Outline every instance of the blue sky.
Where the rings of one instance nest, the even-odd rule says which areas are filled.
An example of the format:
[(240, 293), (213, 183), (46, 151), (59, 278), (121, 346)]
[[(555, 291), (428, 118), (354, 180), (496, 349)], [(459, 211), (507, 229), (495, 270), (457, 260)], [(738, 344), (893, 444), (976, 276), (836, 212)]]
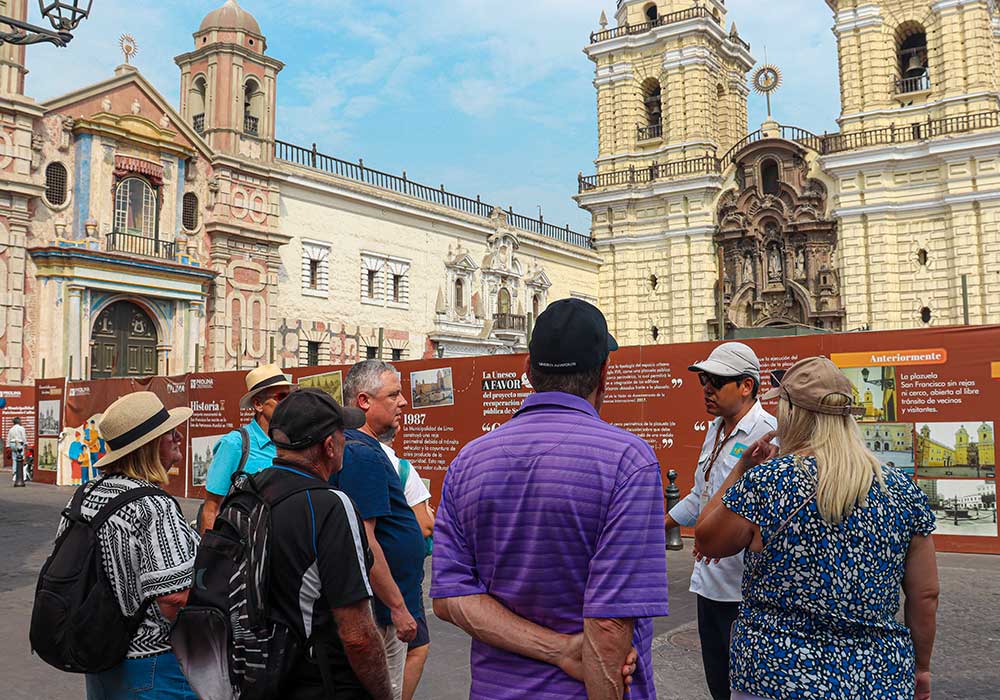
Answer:
[[(349, 160), (363, 157), (367, 165), (393, 173), (405, 169), (410, 178), (503, 205), (536, 217), (540, 204), (547, 221), (587, 232), (590, 218), (573, 203), (577, 171), (592, 172), (596, 148), (596, 113), (592, 63), (581, 52), (603, 9), (613, 21), (615, 0), (413, 0), (401, 2), (342, 0), (285, 0), (280, 3), (240, 0), (257, 17), (268, 40), (268, 54), (287, 64), (279, 77), (278, 137)], [(121, 59), (116, 40), (123, 31), (135, 35), (141, 48), (133, 63), (176, 105), (179, 74), (172, 57), (193, 48), (192, 35), (204, 15), (223, 1), (94, 0), (93, 17), (83, 22), (66, 50), (46, 45), (28, 46), (28, 94), (42, 100), (109, 77)], [(751, 44), (759, 64), (766, 58), (784, 69), (785, 85), (773, 100), (777, 120), (819, 132), (836, 130), (839, 94), (831, 11), (822, 0), (728, 0), (729, 18)], [(765, 114), (763, 98), (750, 94), (750, 130), (757, 129)]]

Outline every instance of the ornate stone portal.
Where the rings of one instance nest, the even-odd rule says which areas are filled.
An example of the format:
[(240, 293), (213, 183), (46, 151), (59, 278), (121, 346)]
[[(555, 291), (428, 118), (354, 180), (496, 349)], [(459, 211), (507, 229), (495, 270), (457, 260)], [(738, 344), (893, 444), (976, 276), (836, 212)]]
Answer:
[(714, 239), (722, 257), (721, 281), (727, 330), (791, 324), (835, 331), (842, 330), (845, 316), (835, 262), (837, 240), (836, 223), (825, 218), (827, 191), (823, 183), (808, 176), (807, 150), (793, 142), (776, 138), (766, 138), (744, 148), (735, 158), (737, 187), (722, 193), (718, 209), (719, 227)]

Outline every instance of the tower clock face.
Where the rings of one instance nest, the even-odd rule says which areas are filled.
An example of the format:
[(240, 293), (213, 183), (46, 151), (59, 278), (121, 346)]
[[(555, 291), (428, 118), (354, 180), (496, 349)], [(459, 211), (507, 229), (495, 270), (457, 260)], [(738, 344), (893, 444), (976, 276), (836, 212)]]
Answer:
[(756, 71), (753, 80), (754, 89), (759, 93), (766, 94), (773, 92), (780, 86), (782, 78), (780, 71), (776, 66), (770, 65), (765, 65)]

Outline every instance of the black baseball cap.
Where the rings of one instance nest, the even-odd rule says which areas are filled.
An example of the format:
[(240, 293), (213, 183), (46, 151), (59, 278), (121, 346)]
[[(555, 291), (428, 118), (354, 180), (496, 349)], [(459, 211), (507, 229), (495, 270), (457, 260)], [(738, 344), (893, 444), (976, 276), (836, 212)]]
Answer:
[(338, 429), (348, 429), (359, 428), (365, 424), (365, 413), (357, 408), (343, 407), (328, 394), (318, 388), (303, 388), (290, 394), (279, 403), (271, 418), (268, 434), (277, 447), (292, 450), (301, 450), (323, 441)]
[(572, 374), (601, 366), (611, 352), (618, 349), (618, 343), (609, 332), (605, 317), (597, 307), (580, 299), (570, 298), (557, 301), (550, 305), (539, 315), (532, 333), (529, 349), (531, 366), (549, 374)]

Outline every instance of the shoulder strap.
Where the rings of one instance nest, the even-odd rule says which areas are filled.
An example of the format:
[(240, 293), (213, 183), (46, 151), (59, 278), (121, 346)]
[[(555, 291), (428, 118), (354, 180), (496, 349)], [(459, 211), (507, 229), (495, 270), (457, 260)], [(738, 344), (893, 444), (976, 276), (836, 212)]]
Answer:
[(315, 483), (313, 484), (305, 485), (286, 490), (273, 499), (268, 499), (268, 502), (272, 508), (291, 496), (307, 491), (318, 490), (329, 490), (332, 488), (329, 484)]
[(78, 487), (71, 501), (69, 506), (64, 513), (68, 518), (79, 521), (82, 520), (82, 505), (84, 498), (96, 488), (100, 483), (109, 478), (110, 474), (106, 474), (95, 481), (83, 484)]
[(411, 465), (409, 461), (405, 459), (400, 459), (399, 462), (398, 475), (405, 490), (405, 487), (411, 471)]
[(769, 545), (778, 540), (779, 536), (784, 532), (794, 518), (806, 507), (810, 504), (815, 497), (817, 492), (813, 491), (786, 519), (764, 544), (762, 549), (766, 549)]
[(104, 506), (100, 510), (90, 521), (91, 527), (95, 530), (99, 529), (115, 512), (129, 503), (144, 497), (160, 495), (165, 496), (176, 502), (172, 497), (160, 488), (152, 487), (138, 487), (140, 488), (131, 489), (117, 496)]
[(237, 471), (243, 471), (248, 461), (250, 450), (250, 438), (248, 430), (244, 426), (240, 426), (239, 431), (241, 438), (241, 456)]

